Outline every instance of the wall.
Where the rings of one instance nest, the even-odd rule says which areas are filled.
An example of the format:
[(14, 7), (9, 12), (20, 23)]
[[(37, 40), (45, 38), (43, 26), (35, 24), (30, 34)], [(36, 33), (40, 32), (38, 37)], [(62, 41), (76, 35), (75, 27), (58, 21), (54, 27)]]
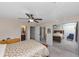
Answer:
[(63, 25), (61, 24), (57, 25), (54, 25), (53, 28), (55, 30), (62, 30), (63, 29)]
[[(52, 33), (53, 28), (52, 25), (47, 25), (46, 28), (46, 41), (49, 46), (52, 46), (53, 44), (53, 40), (52, 35), (53, 37), (53, 31)], [(50, 31), (52, 32), (48, 33), (48, 29), (52, 30)]]
[(18, 21), (10, 20), (5, 20), (7, 19), (4, 20), (0, 19), (0, 39), (5, 39), (9, 37), (11, 38), (20, 37), (21, 33), (20, 35), (21, 31), (21, 25), (26, 25), (23, 23)]
[(35, 39), (38, 41), (40, 41), (40, 26), (36, 26), (35, 29)]
[[(40, 27), (45, 27), (46, 28), (46, 32), (45, 30), (46, 34), (46, 43), (50, 46), (54, 45), (53, 44), (53, 37), (52, 39), (53, 33), (52, 34), (53, 29), (53, 25), (47, 24), (43, 25), (45, 26), (41, 25), (42, 26), (38, 25), (38, 27), (36, 24), (35, 29), (35, 40), (40, 41)], [(51, 31), (51, 33), (49, 35), (47, 32), (48, 29), (52, 30)]]
[(26, 34), (27, 32), (26, 39), (29, 40), (30, 40), (30, 27), (31, 26), (27, 25)]

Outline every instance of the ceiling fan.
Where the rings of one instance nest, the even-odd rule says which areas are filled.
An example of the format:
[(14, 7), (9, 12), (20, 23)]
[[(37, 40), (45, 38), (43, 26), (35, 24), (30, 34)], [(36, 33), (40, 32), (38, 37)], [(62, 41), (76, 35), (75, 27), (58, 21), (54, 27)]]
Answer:
[(26, 14), (24, 15), (28, 17), (24, 18), (17, 18), (20, 19), (25, 19), (29, 21), (27, 22), (34, 22), (39, 23), (38, 19), (39, 20), (44, 20), (40, 18), (35, 18), (33, 14), (24, 13)]

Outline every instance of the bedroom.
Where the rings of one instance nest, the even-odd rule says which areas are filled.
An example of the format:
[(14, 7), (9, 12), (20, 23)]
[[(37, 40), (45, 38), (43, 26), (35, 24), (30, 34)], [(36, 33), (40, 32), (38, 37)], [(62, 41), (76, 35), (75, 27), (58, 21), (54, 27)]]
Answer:
[[(48, 2), (48, 3), (43, 2), (43, 3), (41, 2), (41, 3), (38, 3), (38, 2), (37, 3), (31, 3), (29, 2), (27, 3), (27, 2), (15, 2), (14, 4), (13, 2), (8, 2), (6, 3), (6, 2), (0, 2), (0, 40), (2, 40), (4, 44), (5, 41), (8, 39), (9, 40), (9, 39), (16, 39), (16, 38), (19, 38), (20, 39), (20, 42), (19, 43), (21, 43), (21, 42), (26, 42), (27, 40), (34, 39), (34, 40), (39, 42), (42, 43), (42, 48), (44, 46), (46, 50), (45, 50), (45, 53), (41, 55), (36, 55), (36, 56), (41, 56), (42, 57), (42, 56), (45, 56), (46, 57), (46, 56), (49, 56), (49, 57), (55, 57), (55, 56), (58, 56), (58, 53), (55, 53), (55, 52), (58, 52), (59, 50), (58, 51), (55, 50), (55, 47), (54, 50), (52, 50), (53, 49), (53, 44), (54, 44), (52, 39), (54, 38), (52, 37), (53, 36), (53, 33), (52, 33), (53, 31), (52, 31), (53, 30), (53, 27), (52, 26), (56, 24), (68, 23), (68, 22), (76, 22), (79, 21), (79, 20), (78, 20), (79, 18), (78, 18), (79, 13), (78, 12), (74, 12), (74, 11), (79, 11), (79, 8), (78, 7), (79, 7), (79, 3), (65, 3), (64, 1), (63, 3), (54, 2), (50, 3)], [(27, 15), (25, 13), (30, 13), (34, 15), (34, 18), (42, 18), (43, 20), (40, 21), (40, 20), (36, 21), (33, 22), (33, 20), (30, 20), (30, 24), (27, 18), (27, 20), (25, 19)], [(0, 53), (2, 53), (0, 54), (1, 56), (4, 56), (4, 52), (6, 52), (6, 51), (2, 51), (5, 50), (6, 45), (2, 45), (0, 44)], [(26, 37), (25, 38), (27, 39), (23, 41), (21, 41), (20, 37), (21, 38), (21, 34), (23, 34), (21, 32), (22, 27), (25, 28), (24, 30), (23, 33), (26, 33), (26, 34), (24, 34)], [(65, 56), (75, 56), (71, 54), (70, 55), (67, 55), (68, 53), (67, 54), (63, 55), (64, 52), (60, 55), (59, 56), (65, 57)], [(33, 45), (31, 43), (33, 42), (30, 42), (29, 44)], [(40, 45), (38, 43), (35, 43), (35, 44)], [(12, 45), (11, 46), (15, 46), (16, 44)], [(48, 49), (49, 52), (46, 52), (47, 50)], [(16, 50), (16, 49), (15, 49), (16, 47), (12, 49), (15, 49)], [(10, 48), (10, 46), (7, 47)], [(17, 48), (20, 48), (21, 46)], [(12, 54), (8, 55), (9, 56)], [(39, 22), (38, 24), (37, 22)], [(13, 41), (14, 43), (15, 41)], [(24, 45), (26, 44), (24, 43)], [(54, 52), (54, 50), (56, 51)], [(60, 51), (60, 53), (62, 52)], [(22, 55), (23, 57), (24, 55)], [(23, 47), (23, 44), (22, 44)], [(43, 51), (43, 50), (40, 50)], [(17, 55), (15, 54), (17, 56), (18, 54)], [(66, 17), (68, 17), (66, 18)], [(23, 18), (25, 18), (23, 19)], [(7, 42), (9, 42), (7, 41)], [(17, 44), (17, 45), (19, 45)], [(45, 47), (45, 46), (47, 46)], [(1, 48), (1, 47), (3, 47)], [(49, 47), (51, 47), (49, 48)], [(43, 49), (45, 49), (43, 48)], [(10, 52), (12, 52), (10, 51)], [(49, 55), (49, 54), (51, 54)], [(73, 9), (73, 10), (72, 9)], [(71, 11), (72, 10), (72, 11)], [(51, 11), (52, 11), (52, 12)], [(32, 16), (32, 15), (31, 16)], [(19, 19), (18, 19), (19, 18)], [(76, 19), (76, 20), (75, 20)], [(26, 28), (25, 27), (26, 27)], [(10, 41), (11, 42), (11, 41)], [(28, 42), (27, 42), (28, 43)], [(9, 45), (9, 44), (8, 44)], [(28, 46), (29, 46), (29, 45)], [(39, 47), (38, 47), (39, 48)], [(47, 47), (47, 48), (46, 48)], [(14, 51), (14, 50), (13, 50)], [(35, 50), (34, 51), (35, 51)], [(50, 51), (49, 50), (50, 50)], [(38, 52), (38, 51), (37, 51)], [(19, 52), (18, 52), (19, 53)], [(7, 54), (6, 54), (7, 55)], [(34, 55), (33, 56), (34, 56)]]
[(60, 50), (61, 49), (65, 51), (68, 51), (72, 53), (77, 55), (78, 53), (78, 41), (76, 37), (77, 37), (77, 34), (78, 30), (77, 32), (78, 24), (77, 26), (78, 22), (73, 22), (75, 23), (69, 23), (61, 24), (53, 25), (53, 46), (57, 47), (58, 49), (58, 46)]

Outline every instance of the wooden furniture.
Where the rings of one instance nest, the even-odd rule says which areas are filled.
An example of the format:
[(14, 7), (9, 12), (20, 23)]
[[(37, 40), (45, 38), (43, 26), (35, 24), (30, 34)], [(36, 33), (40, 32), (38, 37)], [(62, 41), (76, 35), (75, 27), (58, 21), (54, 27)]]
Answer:
[(59, 36), (53, 36), (53, 41), (60, 42), (61, 42), (61, 37)]
[(53, 33), (61, 32), (59, 33), (64, 34), (64, 30), (54, 30)]
[(64, 30), (54, 30), (53, 33), (53, 41), (60, 42), (61, 42), (61, 41), (64, 37)]
[(26, 38), (26, 30), (25, 32), (24, 28), (22, 28), (21, 35), (21, 41), (24, 41)]
[(48, 48), (48, 44), (46, 42), (42, 42), (42, 40), (40, 43)]
[(10, 44), (18, 42), (20, 42), (20, 38), (16, 38), (14, 39), (9, 39), (3, 40), (5, 39), (1, 40), (0, 39), (0, 44)]
[(4, 40), (0, 40), (0, 44), (6, 44), (6, 40), (2, 39)]
[(42, 43), (44, 46), (48, 47), (48, 44)]

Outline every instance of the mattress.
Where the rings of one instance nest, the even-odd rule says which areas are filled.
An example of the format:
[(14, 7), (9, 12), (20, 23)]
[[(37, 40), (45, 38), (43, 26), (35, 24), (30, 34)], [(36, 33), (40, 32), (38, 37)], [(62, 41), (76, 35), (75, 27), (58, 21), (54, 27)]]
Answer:
[(20, 43), (8, 44), (6, 47), (6, 49), (4, 55), (5, 57), (9, 56), (7, 57), (42, 57), (49, 56), (49, 52), (47, 48), (45, 46), (38, 42), (34, 40), (25, 40), (27, 41), (18, 42)]
[(56, 37), (60, 37), (62, 39), (63, 38), (63, 34), (59, 33), (54, 33), (53, 36)]

